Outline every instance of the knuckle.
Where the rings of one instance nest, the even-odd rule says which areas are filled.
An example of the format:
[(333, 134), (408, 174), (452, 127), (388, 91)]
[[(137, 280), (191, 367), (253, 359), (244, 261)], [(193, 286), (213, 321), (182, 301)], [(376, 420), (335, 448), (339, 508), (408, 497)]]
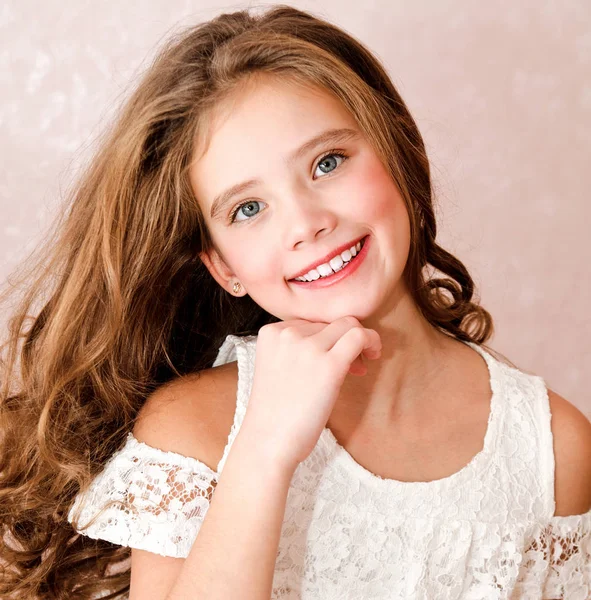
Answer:
[(345, 323), (346, 323), (353, 325), (358, 325), (359, 323), (358, 319), (355, 317), (351, 315), (348, 315), (344, 317)]
[(362, 327), (358, 326), (360, 327), (353, 327), (347, 331), (348, 334), (352, 336), (356, 336), (362, 333), (363, 331)]
[(269, 338), (276, 332), (277, 326), (276, 328), (277, 323), (273, 323), (271, 324), (267, 324), (261, 327), (258, 332), (258, 336), (260, 339), (264, 339)]
[(351, 341), (356, 343), (360, 342), (364, 339), (365, 335), (364, 331), (363, 329), (359, 327), (360, 328), (353, 328), (347, 332), (350, 337)]
[(299, 338), (299, 329), (295, 326), (287, 326), (280, 331), (279, 335), (280, 339), (290, 341), (294, 340)]
[(305, 346), (305, 351), (313, 355), (320, 354), (322, 351), (320, 342), (313, 336), (308, 336), (301, 341)]

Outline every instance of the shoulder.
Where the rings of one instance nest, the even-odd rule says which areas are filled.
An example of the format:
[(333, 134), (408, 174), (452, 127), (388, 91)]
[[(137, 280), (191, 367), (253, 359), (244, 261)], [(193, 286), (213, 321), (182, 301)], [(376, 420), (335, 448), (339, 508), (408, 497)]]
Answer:
[(236, 405), (237, 379), (238, 375), (236, 362), (231, 362), (171, 381), (158, 388), (147, 398), (136, 419), (132, 434), (136, 439), (158, 449), (174, 452), (198, 459), (215, 471), (223, 453), (233, 422)]
[(555, 497), (556, 505), (555, 516), (563, 516), (586, 513), (591, 507), (591, 423), (582, 412), (571, 403), (555, 392), (548, 389), (549, 404), (552, 417), (551, 425), (554, 442), (555, 470)]

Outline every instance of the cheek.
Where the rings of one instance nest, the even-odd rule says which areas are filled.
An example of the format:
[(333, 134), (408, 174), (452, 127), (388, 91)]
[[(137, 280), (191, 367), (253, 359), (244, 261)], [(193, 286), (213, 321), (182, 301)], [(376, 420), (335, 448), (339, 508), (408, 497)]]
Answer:
[(264, 244), (256, 243), (242, 247), (235, 257), (235, 264), (239, 265), (241, 277), (245, 284), (249, 283), (254, 283), (263, 284), (267, 281), (272, 282), (277, 280), (278, 273), (281, 273), (281, 265), (278, 259), (280, 253), (268, 246), (271, 244), (270, 240)]
[(396, 185), (378, 159), (372, 161), (368, 161), (360, 171), (354, 185), (349, 190), (353, 191), (352, 198), (363, 198), (362, 208), (364, 220), (372, 221), (377, 220), (394, 220), (399, 221), (408, 219), (406, 207)]

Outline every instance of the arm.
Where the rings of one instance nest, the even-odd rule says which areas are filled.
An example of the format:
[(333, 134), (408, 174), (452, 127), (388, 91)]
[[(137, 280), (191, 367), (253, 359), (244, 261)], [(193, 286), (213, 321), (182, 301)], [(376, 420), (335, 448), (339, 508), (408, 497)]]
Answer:
[(244, 600), (266, 600), (270, 598), (277, 551), (289, 487), (293, 472), (262, 456), (257, 450), (256, 439), (250, 436), (248, 431), (241, 429), (234, 442), (216, 489), (213, 499), (192, 549), (182, 567), (177, 580), (166, 598), (168, 600), (186, 600), (206, 597), (211, 600), (227, 600), (239, 597)]
[[(221, 598), (269, 599), (281, 526), (283, 520), (288, 489), (295, 469), (287, 466), (279, 467), (282, 462), (263, 456), (259, 435), (249, 427), (246, 416), (211, 496), (207, 511), (192, 547), (186, 558), (175, 558), (132, 547), (130, 600), (139, 600)], [(234, 416), (236, 400), (237, 368), (235, 362), (203, 371), (198, 378), (186, 378), (172, 382), (156, 390), (147, 400), (135, 424), (134, 435), (140, 441), (157, 448), (195, 458), (214, 470), (221, 459)]]
[(581, 411), (577, 409), (574, 405), (552, 390), (548, 389), (548, 395), (552, 417), (551, 422), (554, 443), (555, 465), (555, 501), (556, 505), (555, 516), (566, 516), (586, 513), (591, 509), (591, 423)]

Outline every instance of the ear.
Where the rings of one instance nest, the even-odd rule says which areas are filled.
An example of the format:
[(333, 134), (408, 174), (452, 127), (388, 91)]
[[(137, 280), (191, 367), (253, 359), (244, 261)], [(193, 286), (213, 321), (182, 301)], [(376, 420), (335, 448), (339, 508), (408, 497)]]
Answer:
[(237, 295), (232, 289), (233, 284), (237, 281), (235, 275), (215, 248), (212, 248), (206, 252), (199, 253), (200, 258), (212, 276), (223, 289), (235, 296)]

